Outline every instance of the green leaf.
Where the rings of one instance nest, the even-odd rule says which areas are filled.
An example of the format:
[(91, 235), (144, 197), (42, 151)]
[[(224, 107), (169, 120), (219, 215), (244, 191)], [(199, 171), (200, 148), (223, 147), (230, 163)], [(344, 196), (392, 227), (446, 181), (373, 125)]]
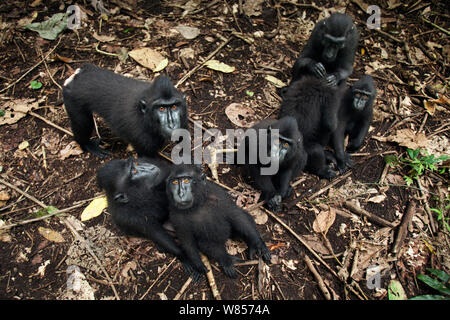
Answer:
[(403, 177), (407, 185), (410, 186), (412, 183), (413, 182), (411, 178), (407, 176), (405, 176)]
[(391, 166), (392, 167), (393, 167), (398, 164), (399, 161), (398, 160), (397, 156), (393, 155), (386, 155), (384, 158), (385, 163)]
[(30, 82), (30, 86), (33, 90), (37, 90), (41, 88), (43, 86), (41, 82), (34, 80)]
[(24, 25), (24, 27), (32, 31), (38, 32), (40, 37), (49, 40), (55, 40), (61, 32), (67, 28), (67, 14), (63, 13), (58, 13), (53, 15), (50, 19), (42, 22), (38, 22)]
[(421, 274), (417, 276), (417, 278), (432, 288), (442, 293), (450, 295), (450, 289), (444, 284), (439, 281), (432, 278), (426, 275)]
[(2, 118), (5, 114), (5, 110), (0, 110), (0, 116), (2, 116)]
[(388, 299), (391, 300), (407, 300), (407, 297), (405, 292), (401, 284), (398, 280), (391, 280), (388, 287)]
[(450, 298), (439, 295), (421, 295), (423, 296), (419, 296), (413, 297), (407, 300), (450, 300)]
[(428, 271), (432, 274), (439, 278), (443, 283), (445, 283), (449, 282), (450, 278), (450, 275), (448, 274), (444, 271), (436, 269), (428, 268), (427, 267), (427, 271)]
[(53, 206), (49, 206), (45, 208), (48, 214), (51, 214), (59, 210), (59, 209)]
[(251, 97), (255, 96), (254, 95), (254, 92), (247, 90), (246, 89), (246, 94)]

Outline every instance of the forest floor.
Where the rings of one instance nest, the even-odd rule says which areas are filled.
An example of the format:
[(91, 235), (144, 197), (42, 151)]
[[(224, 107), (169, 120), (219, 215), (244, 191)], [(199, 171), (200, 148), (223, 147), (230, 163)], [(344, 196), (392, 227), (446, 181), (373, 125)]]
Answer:
[[(246, 184), (236, 166), (221, 164), (218, 169), (219, 182), (228, 187), (240, 206), (252, 209), (259, 231), (274, 256), (267, 268), (252, 260), (237, 266), (239, 276), (235, 281), (226, 277), (211, 260), (215, 283), (222, 299), (325, 299), (324, 292), (306, 262), (309, 258), (332, 299), (388, 299), (388, 287), (400, 282), (408, 298), (424, 294), (439, 294), (415, 278), (430, 268), (450, 272), (448, 160), (420, 171), (419, 165), (430, 164), (433, 158), (408, 153), (407, 148), (437, 157), (450, 154), (448, 141), (450, 129), (448, 93), (450, 53), (449, 35), (450, 25), (448, 8), (443, 1), (375, 1), (381, 8), (381, 31), (368, 28), (364, 1), (316, 1), (305, 6), (298, 1), (244, 1), (251, 4), (239, 8), (239, 0), (211, 1), (191, 0), (163, 1), (113, 0), (102, 2), (109, 12), (104, 18), (88, 1), (80, 1), (83, 19), (77, 32), (66, 29), (54, 40), (47, 40), (21, 26), (32, 21), (40, 22), (68, 8), (59, 1), (11, 1), (0, 3), (0, 178), (0, 299), (175, 299), (214, 299), (208, 279), (192, 284), (176, 258), (158, 252), (151, 241), (123, 235), (113, 224), (106, 210), (99, 216), (81, 223), (81, 212), (92, 200), (102, 194), (95, 181), (96, 169), (113, 158), (126, 158), (133, 153), (99, 120), (99, 132), (113, 155), (102, 160), (80, 151), (70, 134), (70, 124), (64, 108), (60, 85), (83, 63), (88, 62), (140, 79), (151, 81), (157, 74), (139, 64), (127, 53), (142, 47), (151, 48), (169, 60), (163, 71), (176, 83), (189, 74), (177, 87), (186, 94), (190, 119), (201, 121), (204, 128), (231, 129), (238, 128), (223, 111), (232, 103), (241, 104), (239, 110), (253, 112), (252, 116), (236, 118), (244, 125), (248, 122), (277, 116), (280, 103), (272, 77), (288, 84), (291, 69), (316, 22), (336, 11), (348, 13), (361, 33), (354, 70), (348, 82), (353, 82), (366, 72), (374, 77), (378, 91), (373, 122), (362, 149), (353, 156), (355, 168), (331, 181), (321, 180), (314, 175), (302, 173), (294, 182), (294, 194), (285, 200), (282, 212), (274, 214), (257, 207), (259, 193)], [(190, 72), (209, 56), (236, 69), (229, 74), (204, 67)], [(72, 265), (77, 265), (85, 278), (79, 291), (71, 291)], [(229, 242), (229, 251), (245, 259), (242, 244)], [(52, 210), (49, 205), (65, 212), (43, 218)], [(183, 25), (194, 28), (188, 36), (178, 27)], [(366, 211), (366, 216), (351, 208), (351, 204)]]

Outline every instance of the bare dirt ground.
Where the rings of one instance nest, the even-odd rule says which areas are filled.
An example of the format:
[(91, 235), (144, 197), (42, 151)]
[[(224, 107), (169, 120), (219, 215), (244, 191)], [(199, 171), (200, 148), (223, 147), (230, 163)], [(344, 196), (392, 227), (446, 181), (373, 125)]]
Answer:
[[(204, 128), (237, 128), (224, 113), (225, 108), (233, 102), (253, 110), (257, 120), (277, 116), (280, 102), (275, 85), (266, 78), (271, 75), (287, 84), (291, 68), (316, 22), (336, 11), (345, 12), (353, 18), (361, 34), (351, 83), (367, 72), (374, 76), (378, 91), (374, 120), (362, 150), (353, 156), (355, 168), (330, 182), (302, 173), (295, 181), (294, 195), (285, 201), (283, 211), (275, 215), (257, 208), (251, 212), (257, 219), (258, 229), (274, 256), (269, 268), (258, 267), (258, 260), (237, 267), (240, 276), (235, 280), (227, 279), (213, 261), (212, 268), (218, 291), (222, 299), (325, 299), (324, 292), (306, 262), (309, 257), (332, 299), (388, 299), (387, 285), (394, 279), (399, 281), (408, 297), (434, 292), (415, 278), (429, 267), (450, 273), (449, 230), (443, 223), (449, 216), (448, 162), (439, 163), (439, 170), (427, 170), (407, 186), (404, 176), (412, 176), (411, 166), (401, 163), (391, 166), (384, 160), (407, 158), (406, 148), (426, 150), (436, 156), (449, 153), (449, 116), (448, 90), (450, 53), (449, 34), (449, 13), (445, 1), (375, 1), (381, 9), (381, 31), (367, 29), (364, 1), (318, 1), (305, 5), (298, 1), (252, 1), (253, 6), (239, 6), (239, 1), (166, 1), (112, 0), (102, 2), (109, 11), (106, 20), (87, 0), (77, 3), (84, 13), (81, 28), (76, 32), (67, 29), (54, 40), (41, 39), (37, 33), (21, 28), (24, 23), (44, 21), (56, 13), (65, 11), (71, 1), (12, 1), (0, 3), (0, 94), (2, 115), (0, 119), (0, 298), (7, 299), (214, 299), (209, 282), (190, 283), (179, 262), (172, 257), (158, 252), (150, 241), (125, 236), (113, 225), (108, 212), (78, 225), (83, 208), (102, 193), (95, 181), (96, 170), (106, 161), (134, 154), (99, 120), (99, 132), (113, 155), (105, 160), (80, 152), (70, 136), (70, 124), (64, 109), (60, 87), (76, 68), (88, 62), (137, 78), (151, 80), (157, 75), (125, 54), (139, 47), (151, 48), (169, 60), (164, 72), (176, 83), (216, 51), (213, 58), (235, 68), (230, 74), (201, 67), (178, 86), (187, 96), (191, 120), (201, 120)], [(235, 166), (219, 165), (219, 182), (232, 189), (238, 203), (249, 208), (258, 203), (257, 192), (247, 185)], [(74, 264), (85, 277), (77, 291), (69, 289)], [(188, 39), (175, 29), (181, 25), (197, 28), (200, 32), (194, 39)], [(49, 212), (41, 207), (51, 206), (61, 210), (77, 206), (60, 214), (42, 219)], [(231, 242), (229, 250), (245, 259), (239, 245)], [(349, 203), (366, 210), (370, 216), (364, 216), (349, 207)], [(403, 223), (409, 205), (414, 206), (412, 219)], [(318, 216), (329, 222), (323, 230), (317, 227)], [(43, 86), (34, 90), (30, 84), (34, 80)], [(407, 234), (397, 245), (399, 232)]]

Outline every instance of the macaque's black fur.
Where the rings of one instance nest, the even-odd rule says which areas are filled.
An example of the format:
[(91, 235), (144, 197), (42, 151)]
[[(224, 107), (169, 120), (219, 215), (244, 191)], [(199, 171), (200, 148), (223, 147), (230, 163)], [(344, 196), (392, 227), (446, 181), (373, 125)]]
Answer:
[[(359, 34), (349, 15), (334, 12), (331, 16), (320, 21), (316, 24), (303, 50), (293, 66), (292, 73), (292, 83), (306, 75), (313, 75), (322, 78), (329, 79), (329, 85), (337, 85), (345, 82), (353, 70), (353, 66), (357, 45), (359, 38)], [(324, 38), (326, 34), (336, 37), (345, 37), (344, 47), (339, 50), (333, 61), (327, 61), (322, 57), (324, 50)], [(330, 75), (334, 75), (334, 77), (329, 78)], [(322, 66), (317, 66), (318, 62)]]
[[(228, 254), (225, 248), (225, 242), (230, 238), (236, 236), (243, 239), (248, 245), (250, 259), (257, 252), (266, 262), (270, 262), (270, 252), (261, 238), (254, 221), (250, 214), (237, 206), (229, 194), (223, 189), (214, 183), (206, 180), (206, 176), (199, 167), (192, 165), (182, 165), (174, 165), (167, 179), (166, 189), (169, 201), (170, 219), (174, 227), (176, 235), (179, 240), (180, 244), (196, 271), (203, 273), (207, 271), (200, 257), (200, 252), (218, 261), (226, 275), (233, 278), (237, 276), (233, 263), (234, 258)], [(178, 177), (185, 177), (190, 179), (192, 184), (193, 202), (189, 207), (180, 208), (180, 204), (174, 199), (174, 195), (170, 190), (170, 184)]]
[(108, 211), (111, 215), (113, 221), (121, 231), (128, 235), (142, 237), (152, 240), (159, 251), (172, 254), (179, 258), (183, 264), (187, 272), (195, 277), (196, 274), (190, 265), (180, 247), (163, 227), (163, 223), (167, 221), (169, 217), (168, 204), (165, 188), (165, 181), (170, 169), (168, 165), (157, 159), (142, 158), (138, 158), (137, 164), (148, 163), (156, 166), (160, 169), (159, 176), (148, 178), (144, 177), (133, 180), (132, 176), (136, 173), (137, 169), (131, 163), (136, 161), (132, 158), (125, 160), (115, 159), (100, 167), (97, 173), (97, 182), (101, 189), (105, 190), (108, 203)]
[[(94, 127), (93, 112), (104, 118), (110, 127), (119, 137), (133, 145), (139, 156), (155, 156), (159, 150), (170, 137), (165, 137), (161, 132), (161, 126), (151, 109), (152, 103), (158, 99), (177, 99), (181, 102), (182, 114), (181, 124), (183, 128), (187, 128), (187, 110), (184, 96), (175, 88), (167, 76), (159, 76), (151, 83), (132, 79), (87, 63), (80, 68), (79, 73), (74, 75), (73, 79), (63, 87), (64, 104), (71, 122), (72, 130), (75, 139), (83, 149), (101, 157), (106, 156), (108, 152), (98, 147), (98, 141), (91, 140), (91, 134)], [(148, 107), (144, 108), (142, 102), (146, 103)]]
[[(352, 167), (352, 162), (348, 154), (359, 150), (368, 132), (373, 115), (373, 105), (376, 95), (376, 88), (373, 79), (370, 75), (365, 75), (351, 86), (348, 86), (343, 95), (338, 112), (338, 124), (336, 129), (333, 133), (330, 145), (334, 149), (337, 167), (343, 173), (347, 167)], [(363, 90), (371, 93), (363, 109), (358, 111), (353, 105), (354, 99), (356, 94), (355, 89)], [(345, 151), (344, 150), (344, 141), (346, 136), (350, 137)]]
[[(289, 116), (278, 120), (274, 119), (266, 119), (251, 127), (257, 131), (257, 148), (250, 149), (248, 135), (238, 148), (245, 148), (245, 173), (249, 175), (256, 188), (262, 191), (262, 197), (266, 202), (267, 207), (272, 211), (277, 212), (281, 210), (281, 199), (287, 197), (293, 192), (290, 183), (305, 167), (307, 160), (307, 154), (304, 148), (302, 135), (298, 129), (297, 123), (295, 118)], [(266, 130), (270, 127), (272, 129), (278, 129), (281, 136), (289, 138), (294, 142), (290, 145), (290, 149), (283, 161), (279, 165), (279, 171), (274, 175), (261, 175), (261, 167), (270, 167), (270, 164), (263, 165), (260, 161), (259, 156), (259, 132), (262, 128)], [(256, 155), (258, 162), (255, 164), (249, 164), (250, 154)], [(267, 148), (270, 156), (270, 136), (267, 140), (268, 147)]]
[(311, 77), (305, 77), (292, 83), (287, 87), (283, 88), (281, 108), (279, 118), (286, 116), (292, 116), (297, 120), (298, 128), (303, 137), (303, 141), (305, 149), (308, 155), (308, 161), (305, 170), (317, 175), (321, 178), (331, 179), (337, 174), (327, 165), (325, 155), (324, 148), (328, 143), (332, 133), (337, 128), (337, 115), (341, 89), (338, 87), (330, 87), (325, 84), (323, 80)]

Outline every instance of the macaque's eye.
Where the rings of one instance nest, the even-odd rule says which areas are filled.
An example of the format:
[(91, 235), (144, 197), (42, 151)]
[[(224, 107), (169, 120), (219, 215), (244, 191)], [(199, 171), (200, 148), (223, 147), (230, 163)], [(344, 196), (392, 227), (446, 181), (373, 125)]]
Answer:
[(284, 143), (283, 144), (284, 147), (289, 147), (289, 143), (286, 142)]
[(183, 183), (188, 184), (186, 183), (190, 183), (190, 179), (188, 178), (184, 178), (183, 181)]
[(171, 108), (172, 110), (176, 110), (177, 108), (177, 106), (176, 105), (172, 105)]
[(159, 109), (159, 111), (165, 111), (166, 108), (164, 106), (160, 106)]
[(361, 95), (360, 93), (356, 93), (355, 95), (358, 99), (359, 97), (360, 99)]
[(366, 99), (364, 100), (368, 99), (368, 95), (363, 95), (363, 99)]
[(173, 179), (172, 184), (177, 185), (178, 184), (178, 180), (174, 180)]

